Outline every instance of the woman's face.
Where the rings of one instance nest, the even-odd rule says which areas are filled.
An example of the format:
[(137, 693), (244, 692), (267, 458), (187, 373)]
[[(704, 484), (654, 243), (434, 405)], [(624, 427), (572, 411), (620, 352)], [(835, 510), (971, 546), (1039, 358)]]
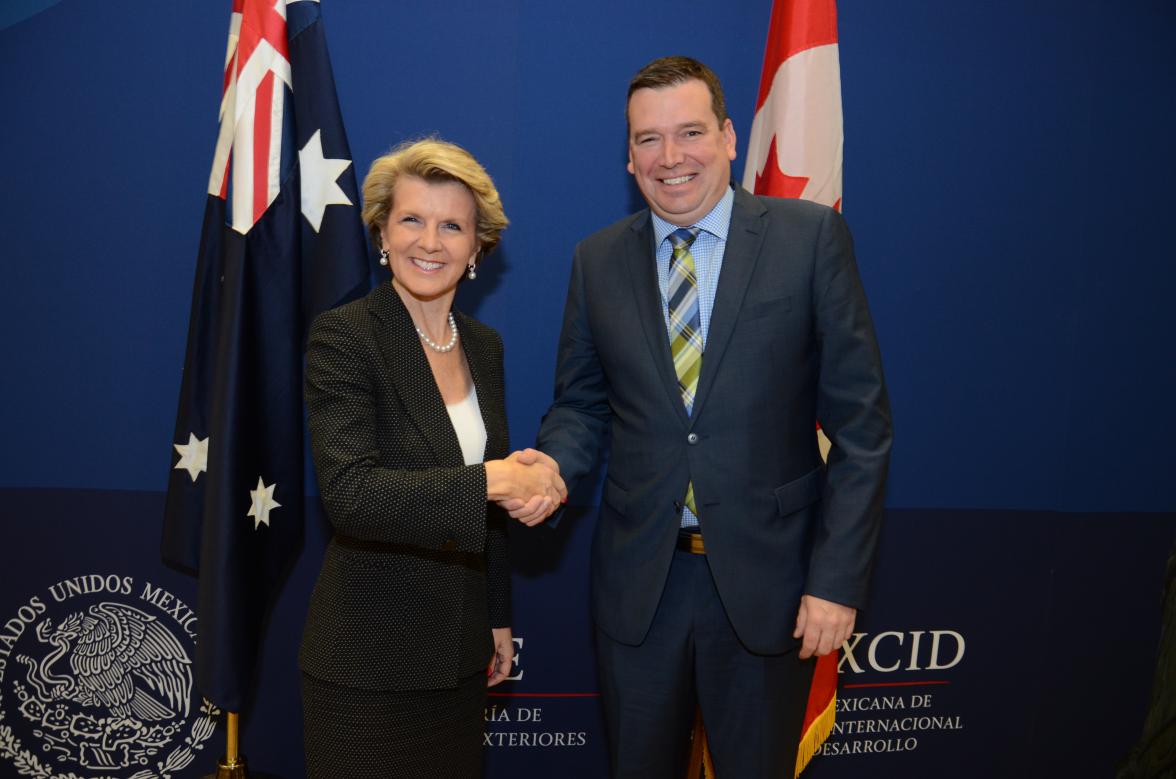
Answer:
[(450, 181), (431, 182), (414, 176), (405, 176), (396, 185), (393, 194), (391, 211), (382, 231), (382, 248), (387, 250), (394, 284), (402, 291), (421, 301), (431, 301), (453, 293), (462, 275), (477, 253), (476, 208), (473, 196), (462, 183)]

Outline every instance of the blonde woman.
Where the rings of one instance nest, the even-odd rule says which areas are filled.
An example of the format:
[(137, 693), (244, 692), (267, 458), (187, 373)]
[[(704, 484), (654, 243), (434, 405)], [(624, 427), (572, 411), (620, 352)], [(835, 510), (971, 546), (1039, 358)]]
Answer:
[(541, 462), (526, 466), (509, 452), (503, 390), (503, 347), (497, 332), (451, 308), (459, 281), (475, 278), (480, 261), (494, 248), (507, 221), (494, 183), (474, 158), (457, 145), (431, 139), (406, 144), (375, 161), (364, 183), (364, 220), (393, 278), (362, 299), (321, 315), (312, 328), (308, 347), (306, 391), (312, 447), (323, 503), (334, 532), (311, 601), (301, 649), (306, 760), (309, 777), (480, 777), (485, 688), (506, 678), (513, 658), (505, 513), (497, 502), (527, 503), (525, 522), (541, 522), (567, 495), (557, 471)]

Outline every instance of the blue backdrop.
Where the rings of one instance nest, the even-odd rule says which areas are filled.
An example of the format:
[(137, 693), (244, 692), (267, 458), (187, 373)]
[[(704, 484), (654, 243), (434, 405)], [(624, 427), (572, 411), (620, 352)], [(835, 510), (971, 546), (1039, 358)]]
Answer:
[[(1108, 776), (1140, 732), (1154, 660), (1162, 566), (1176, 536), (1171, 440), (1176, 431), (1175, 254), (1162, 228), (1176, 207), (1175, 11), (1163, 0), (950, 3), (841, 1), (839, 11), (846, 136), (845, 203), (886, 364), (897, 434), (874, 599), (842, 664), (842, 725), (811, 771), (812, 777), (885, 776)], [(90, 716), (79, 701), (43, 703), (68, 664), (55, 662), (50, 635), (100, 603), (120, 602), (190, 643), (195, 583), (158, 562), (158, 541), (200, 224), (216, 131), (229, 3), (27, 2), (0, 9), (0, 149), (4, 149), (0, 307), (0, 514), (5, 535), (0, 558), (0, 776), (45, 775), (194, 776), (208, 769), (224, 738), (195, 705), (155, 731)], [(624, 89), (630, 74), (656, 55), (691, 53), (723, 77), (743, 156), (754, 107), (770, 0), (564, 3), (348, 2), (322, 8), (344, 115), (358, 172), (399, 140), (434, 132), (469, 147), (496, 179), (513, 225), (475, 283), (463, 285), (460, 306), (502, 331), (507, 346), (508, 408), (515, 444), (530, 443), (550, 396), (556, 340), (574, 241), (641, 205), (625, 167)], [(587, 552), (597, 494), (589, 483), (559, 531), (513, 532), (519, 668), (488, 709), (488, 776), (604, 776), (604, 755), (585, 595)], [(292, 778), (303, 774), (295, 649), (327, 530), (312, 498), (306, 547), (272, 619), (254, 705), (245, 715), (244, 745), (254, 767)]]

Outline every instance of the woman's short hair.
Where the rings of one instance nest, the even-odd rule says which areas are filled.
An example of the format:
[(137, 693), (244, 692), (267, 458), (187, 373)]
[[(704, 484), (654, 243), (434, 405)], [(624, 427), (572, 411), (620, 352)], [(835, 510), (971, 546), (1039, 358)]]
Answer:
[(373, 162), (363, 184), (363, 220), (376, 246), (381, 246), (381, 232), (390, 215), (396, 183), (404, 176), (414, 176), (429, 182), (450, 181), (463, 184), (473, 197), (477, 214), (476, 235), (481, 255), (486, 255), (498, 244), (502, 231), (509, 223), (504, 211), (499, 194), (490, 176), (470, 153), (457, 145), (434, 137), (402, 143)]

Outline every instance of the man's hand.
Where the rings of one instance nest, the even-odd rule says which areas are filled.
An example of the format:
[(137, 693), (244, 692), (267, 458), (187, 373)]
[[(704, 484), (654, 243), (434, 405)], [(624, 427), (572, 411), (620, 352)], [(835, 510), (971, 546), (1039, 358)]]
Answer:
[(553, 470), (556, 474), (560, 474), (560, 468), (558, 462), (546, 454), (538, 450), (531, 448), (526, 449), (513, 452), (507, 459), (509, 461), (516, 461), (525, 465), (531, 465), (539, 463)]
[(512, 667), (515, 651), (511, 629), (507, 628), (492, 628), (492, 634), (495, 653), (488, 669), (487, 687), (491, 687), (497, 685), (509, 676)]
[(856, 616), (856, 609), (810, 595), (802, 595), (793, 637), (803, 639), (799, 655), (800, 659), (806, 659), (814, 655), (823, 656), (839, 648), (852, 635)]

